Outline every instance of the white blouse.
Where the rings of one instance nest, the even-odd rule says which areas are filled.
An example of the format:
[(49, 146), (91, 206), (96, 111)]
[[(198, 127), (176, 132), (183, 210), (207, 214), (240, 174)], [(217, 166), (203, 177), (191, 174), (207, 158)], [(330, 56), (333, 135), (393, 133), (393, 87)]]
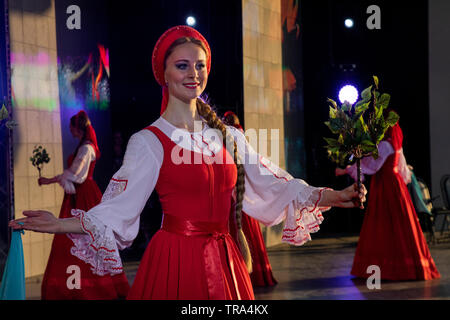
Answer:
[[(79, 217), (82, 227), (86, 234), (67, 234), (75, 245), (71, 250), (72, 254), (90, 264), (94, 273), (101, 275), (120, 273), (122, 269), (119, 251), (131, 245), (138, 233), (140, 214), (156, 185), (163, 160), (163, 148), (158, 138), (150, 131), (144, 129), (134, 134), (129, 140), (122, 167), (115, 173), (109, 184), (100, 204), (86, 212), (79, 210), (72, 210), (73, 215)], [(322, 212), (330, 208), (318, 207), (322, 192), (325, 188), (310, 187), (304, 180), (295, 179), (288, 173), (255, 152), (241, 132), (233, 127), (227, 127), (237, 142), (238, 152), (246, 171), (245, 184), (246, 189), (243, 204), (243, 211), (269, 227), (284, 222), (282, 241), (295, 245), (301, 245), (310, 240), (310, 234), (319, 230), (319, 226), (323, 220)], [(161, 117), (151, 125), (158, 128), (180, 147), (212, 156), (222, 149), (222, 140), (217, 130), (211, 129), (204, 123), (203, 128), (192, 133), (174, 126)]]
[(80, 184), (84, 182), (88, 175), (89, 171), (90, 163), (96, 159), (95, 152), (94, 148), (89, 144), (83, 144), (79, 148), (70, 168), (66, 169), (62, 174), (57, 176), (57, 180), (58, 182), (67, 194), (76, 194), (74, 183)]
[[(378, 148), (379, 156), (376, 160), (372, 157), (366, 157), (361, 160), (361, 170), (362, 174), (361, 178), (364, 182), (364, 174), (372, 175), (379, 171), (382, 167), (387, 159), (390, 155), (394, 154), (395, 151), (392, 146), (388, 141), (380, 141)], [(409, 169), (402, 148), (396, 151), (399, 155), (399, 159), (397, 167), (393, 169), (399, 173), (406, 185), (411, 182), (411, 177), (412, 173)], [(357, 171), (356, 164), (354, 164), (346, 168), (346, 171), (356, 182), (357, 178)]]

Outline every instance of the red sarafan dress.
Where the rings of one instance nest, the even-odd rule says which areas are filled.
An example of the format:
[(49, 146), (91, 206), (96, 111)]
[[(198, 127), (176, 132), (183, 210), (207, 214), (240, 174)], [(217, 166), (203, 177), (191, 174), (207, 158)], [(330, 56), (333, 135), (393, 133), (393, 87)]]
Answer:
[(252, 272), (250, 275), (253, 286), (265, 287), (277, 284), (277, 282), (273, 275), (265, 244), (259, 223), (258, 221), (243, 212), (242, 217), (242, 229), (246, 237), (250, 250), (252, 261)]
[[(252, 262), (252, 271), (250, 274), (251, 282), (254, 287), (266, 287), (275, 285), (277, 282), (274, 277), (272, 271), (260, 226), (258, 220), (257, 220), (242, 212), (242, 230), (248, 243)], [(236, 223), (230, 223), (230, 232), (234, 240), (238, 242)], [(230, 214), (230, 220), (235, 221), (235, 211), (234, 207), (235, 203), (233, 203)]]
[(431, 256), (405, 182), (400, 173), (399, 162), (404, 159), (402, 150), (403, 134), (399, 124), (388, 130), (387, 139), (394, 151), (387, 158), (382, 166), (372, 177), (368, 197), (367, 207), (351, 272), (354, 276), (366, 278), (373, 274), (367, 270), (369, 266), (374, 265), (380, 267), (381, 279), (390, 280), (427, 280), (439, 278), (440, 275)]
[[(162, 228), (155, 234), (145, 252), (128, 298), (132, 299), (222, 299), (254, 299), (252, 286), (245, 264), (237, 246), (229, 233), (229, 215), (233, 190), (236, 182), (236, 167), (228, 152), (221, 150), (219, 156), (225, 164), (209, 163), (207, 159), (196, 164), (174, 163), (171, 159), (172, 151), (177, 145), (155, 126), (148, 127), (159, 138), (164, 150), (164, 159), (156, 186), (164, 214)], [(193, 159), (195, 155), (189, 150), (184, 150), (184, 155)]]
[[(93, 274), (89, 265), (71, 254), (72, 241), (64, 234), (55, 234), (48, 262), (42, 282), (41, 293), (42, 300), (100, 300), (126, 298), (129, 288), (129, 284), (124, 272), (113, 276), (101, 276)], [(73, 209), (88, 210), (100, 203), (102, 197), (102, 193), (93, 178), (93, 174), (96, 162), (95, 160), (89, 163), (89, 169), (87, 177), (84, 182), (80, 184), (74, 183), (76, 194), (71, 194), (65, 193), (59, 216), (59, 218), (72, 218), (71, 211)], [(68, 279), (76, 272), (69, 266), (77, 266), (80, 271), (80, 288), (76, 288), (72, 287), (75, 282)], [(70, 168), (74, 159), (72, 154), (68, 160), (68, 167)], [(69, 288), (67, 282), (71, 283), (71, 288)]]

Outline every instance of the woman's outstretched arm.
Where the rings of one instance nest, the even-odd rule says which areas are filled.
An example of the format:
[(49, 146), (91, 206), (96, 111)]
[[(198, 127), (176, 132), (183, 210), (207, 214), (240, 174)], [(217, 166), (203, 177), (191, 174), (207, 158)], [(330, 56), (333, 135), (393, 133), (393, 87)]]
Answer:
[(47, 211), (38, 210), (36, 211), (24, 211), (23, 213), (25, 217), (19, 219), (13, 220), (9, 222), (9, 226), (16, 230), (29, 230), (37, 232), (57, 234), (55, 233), (72, 233), (83, 234), (84, 232), (81, 226), (79, 218), (73, 218), (59, 219), (55, 217), (52, 213)]

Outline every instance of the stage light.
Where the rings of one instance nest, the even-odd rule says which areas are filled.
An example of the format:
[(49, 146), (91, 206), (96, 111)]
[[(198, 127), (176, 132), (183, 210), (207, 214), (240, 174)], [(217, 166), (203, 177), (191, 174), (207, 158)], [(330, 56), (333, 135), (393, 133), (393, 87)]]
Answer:
[(344, 23), (347, 28), (352, 28), (354, 26), (354, 22), (353, 19), (348, 18), (346, 19), (345, 19)]
[(187, 16), (186, 23), (186, 24), (192, 27), (195, 26), (196, 22), (196, 20), (193, 16), (189, 16), (188, 18)]
[(346, 101), (353, 105), (357, 100), (359, 95), (357, 90), (354, 86), (350, 85), (345, 85), (347, 86), (342, 87), (340, 91), (339, 92), (339, 99), (341, 103), (344, 103)]

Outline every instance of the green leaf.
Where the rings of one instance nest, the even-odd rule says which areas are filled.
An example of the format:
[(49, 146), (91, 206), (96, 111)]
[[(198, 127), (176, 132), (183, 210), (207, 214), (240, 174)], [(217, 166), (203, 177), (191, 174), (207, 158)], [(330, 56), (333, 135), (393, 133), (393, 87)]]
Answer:
[(330, 119), (333, 119), (337, 117), (337, 109), (335, 109), (330, 106), (329, 115)]
[(356, 113), (360, 113), (364, 112), (369, 108), (370, 102), (366, 102), (362, 101), (356, 105), (355, 106), (355, 111)]
[(377, 76), (373, 76), (374, 84), (375, 84), (375, 88), (378, 89), (379, 85), (379, 80)]
[(375, 118), (379, 120), (381, 120), (381, 119), (383, 115), (383, 109), (384, 108), (380, 107), (375, 106)]
[(332, 132), (336, 134), (341, 130), (343, 130), (345, 126), (345, 122), (343, 119), (339, 118), (334, 118), (336, 119), (330, 119), (329, 123), (330, 125), (330, 127), (329, 127)]
[(372, 156), (375, 160), (378, 159), (379, 156), (378, 149), (377, 147), (371, 154)]
[(337, 134), (338, 132), (332, 129), (331, 125), (329, 121), (324, 122), (324, 124), (329, 128), (332, 133)]
[(373, 152), (373, 150), (377, 149), (377, 147), (372, 141), (368, 140), (363, 140), (361, 143), (361, 148), (364, 154), (365, 153), (369, 153)]
[(388, 107), (390, 100), (390, 95), (385, 93), (383, 93), (378, 100), (378, 105), (384, 109), (386, 109)]
[(361, 97), (364, 102), (366, 102), (370, 100), (372, 95), (371, 94), (372, 86), (371, 86), (367, 88), (362, 91), (361, 96)]
[(4, 104), (3, 104), (2, 108), (0, 110), (0, 121), (8, 118), (9, 116), (8, 110), (6, 108)]
[(383, 139), (385, 134), (384, 133), (384, 132), (380, 134), (377, 138), (376, 143), (379, 144)]
[(398, 121), (399, 119), (399, 115), (393, 111), (390, 111), (388, 115), (388, 116), (385, 121), (387, 125), (391, 127), (395, 125)]
[(337, 147), (335, 146), (339, 147), (339, 143), (337, 139), (329, 138), (324, 138), (324, 139), (328, 144), (331, 147)]
[(347, 112), (351, 111), (352, 107), (352, 105), (348, 102), (346, 101), (342, 104), (341, 109), (342, 111)]
[(331, 103), (335, 110), (336, 108), (337, 110), (337, 103), (333, 100), (329, 98), (326, 100)]

